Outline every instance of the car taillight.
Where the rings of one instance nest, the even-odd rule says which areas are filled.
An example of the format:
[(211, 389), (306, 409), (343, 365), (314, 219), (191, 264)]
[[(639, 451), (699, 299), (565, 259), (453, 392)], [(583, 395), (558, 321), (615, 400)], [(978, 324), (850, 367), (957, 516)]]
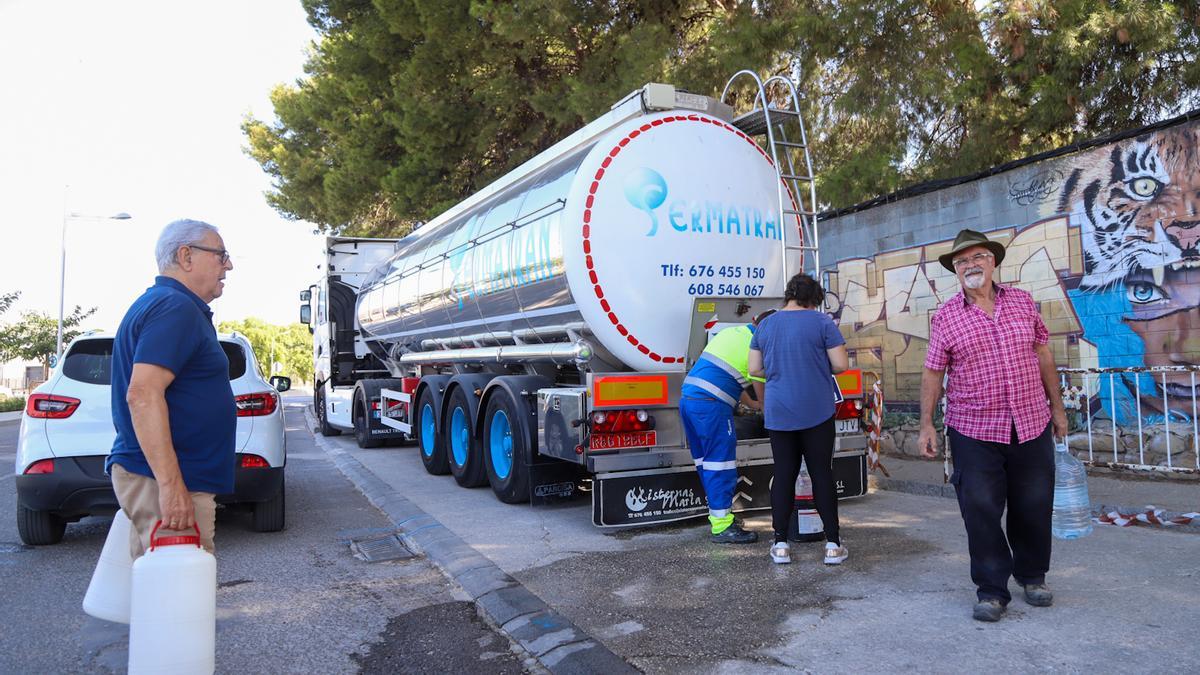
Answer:
[(263, 392), (235, 396), (238, 417), (248, 417), (269, 415), (274, 412), (277, 406), (277, 395), (273, 392)]
[(269, 468), (270, 466), (268, 462), (262, 457), (257, 455), (246, 453), (240, 455), (240, 468)]
[(862, 415), (863, 404), (861, 399), (844, 400), (836, 406), (835, 419), (851, 419), (858, 418)]
[(591, 416), (591, 433), (617, 433), (635, 431), (647, 431), (655, 428), (655, 420), (646, 410), (607, 410), (593, 412)]
[(56, 395), (36, 393), (30, 396), (27, 401), (26, 414), (32, 418), (47, 419), (63, 419), (71, 416), (81, 403), (80, 399)]
[(44, 474), (50, 474), (54, 472), (54, 465), (52, 459), (44, 459), (35, 462), (27, 467), (24, 473), (25, 475)]

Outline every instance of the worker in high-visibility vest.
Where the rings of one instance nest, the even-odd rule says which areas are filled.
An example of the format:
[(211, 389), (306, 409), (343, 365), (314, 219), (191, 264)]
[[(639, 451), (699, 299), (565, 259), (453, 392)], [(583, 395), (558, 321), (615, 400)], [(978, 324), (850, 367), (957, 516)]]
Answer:
[[(733, 422), (734, 412), (739, 403), (755, 409), (761, 409), (765, 381), (748, 375), (749, 347), (755, 325), (774, 310), (755, 316), (754, 323), (724, 328), (712, 338), (685, 378), (681, 393), (680, 409), (685, 433), (708, 502), (711, 531), (710, 539), (715, 543), (754, 543), (758, 534), (744, 529), (735, 521), (731, 508), (737, 481), (736, 462), (736, 435)], [(756, 400), (751, 398), (744, 390), (748, 384), (753, 384)]]

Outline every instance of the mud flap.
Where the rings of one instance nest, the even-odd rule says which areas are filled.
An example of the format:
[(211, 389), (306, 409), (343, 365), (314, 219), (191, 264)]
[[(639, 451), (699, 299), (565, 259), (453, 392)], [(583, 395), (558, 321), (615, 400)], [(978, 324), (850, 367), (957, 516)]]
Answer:
[(554, 460), (533, 463), (529, 465), (530, 479), (530, 502), (533, 507), (572, 500), (580, 494), (579, 485), (584, 475), (581, 469), (576, 465)]
[[(614, 527), (635, 526), (673, 521), (707, 515), (708, 511), (706, 498), (694, 467), (685, 466), (641, 471), (614, 473), (596, 476), (592, 490), (593, 524), (599, 527)], [(770, 509), (769, 492), (773, 468), (771, 460), (760, 460), (739, 467), (733, 506), (734, 511)]]
[(838, 499), (844, 499), (862, 496), (866, 494), (868, 485), (866, 476), (867, 462), (865, 452), (841, 455), (835, 455), (833, 459), (833, 473)]

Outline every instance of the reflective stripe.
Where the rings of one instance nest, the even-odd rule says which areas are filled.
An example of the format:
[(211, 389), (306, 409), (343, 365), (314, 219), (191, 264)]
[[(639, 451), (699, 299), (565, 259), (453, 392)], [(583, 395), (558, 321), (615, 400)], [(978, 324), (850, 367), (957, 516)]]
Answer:
[(711, 518), (722, 518), (727, 516), (731, 514), (731, 509), (727, 509), (715, 510), (710, 509), (709, 516)]
[(711, 353), (706, 352), (701, 354), (700, 359), (705, 360), (715, 365), (737, 380), (738, 384), (744, 387), (748, 382), (737, 368)]
[(703, 463), (703, 459), (694, 459), (694, 462), (697, 468), (701, 467)]
[(719, 400), (726, 403), (732, 407), (736, 407), (737, 401), (714, 384), (705, 380), (691, 376), (685, 378), (684, 384), (689, 384), (705, 391), (714, 396)]
[(704, 461), (702, 467), (706, 470), (712, 471), (731, 470), (736, 469), (736, 460), (730, 461)]

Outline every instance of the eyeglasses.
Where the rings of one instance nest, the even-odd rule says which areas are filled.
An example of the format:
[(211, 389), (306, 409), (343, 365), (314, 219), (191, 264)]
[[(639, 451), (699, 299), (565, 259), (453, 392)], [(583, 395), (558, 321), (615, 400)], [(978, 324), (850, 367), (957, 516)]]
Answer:
[(189, 247), (213, 253), (219, 257), (219, 263), (222, 265), (226, 264), (230, 258), (230, 254), (228, 250), (224, 249), (218, 249), (195, 244), (188, 244)]
[(978, 264), (983, 262), (983, 261), (993, 257), (991, 253), (980, 252), (969, 257), (954, 259), (951, 264), (956, 268), (960, 268), (969, 264)]

